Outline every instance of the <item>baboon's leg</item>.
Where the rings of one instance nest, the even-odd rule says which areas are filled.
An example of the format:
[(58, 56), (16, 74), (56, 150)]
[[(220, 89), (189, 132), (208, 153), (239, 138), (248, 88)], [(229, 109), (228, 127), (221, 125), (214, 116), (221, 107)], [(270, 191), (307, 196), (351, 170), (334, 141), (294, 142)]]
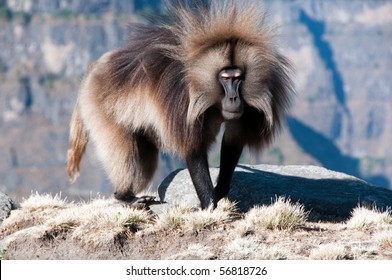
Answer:
[(206, 209), (210, 206), (216, 207), (216, 201), (214, 195), (214, 190), (209, 171), (207, 153), (203, 151), (197, 151), (187, 156), (186, 161), (191, 178), (197, 194), (200, 200), (202, 209)]
[(115, 196), (118, 200), (126, 202), (131, 206), (140, 207), (153, 201), (154, 197), (145, 196), (140, 198), (135, 196), (145, 189), (152, 178), (157, 166), (158, 156), (158, 148), (141, 133), (131, 133), (121, 126), (109, 120), (110, 119), (96, 116), (100, 122), (95, 122), (90, 129), (90, 134), (95, 143), (99, 157), (110, 180), (115, 188)]
[(98, 63), (92, 68), (83, 81), (80, 91), (80, 113), (91, 139), (95, 144), (98, 156), (101, 161), (106, 172), (115, 189), (115, 197), (120, 200), (136, 206), (141, 203), (144, 204), (151, 202), (154, 198), (150, 197), (137, 198), (136, 195), (146, 188), (152, 178), (157, 166), (158, 156), (158, 149), (146, 135), (148, 131), (135, 131), (115, 120), (116, 110), (122, 110), (123, 104), (119, 101), (115, 102), (109, 98), (102, 98), (106, 96), (110, 97), (109, 93), (99, 92), (104, 89), (108, 90), (104, 80), (106, 72), (102, 70), (105, 66), (105, 59), (100, 59), (104, 61)]
[(120, 170), (116, 172), (121, 174), (117, 183), (115, 183), (116, 188), (115, 197), (119, 200), (130, 204), (130, 206), (137, 207), (144, 207), (154, 201), (155, 197), (149, 196), (136, 197), (136, 194), (140, 192), (146, 188), (154, 175), (157, 166), (158, 158), (158, 149), (150, 140), (141, 133), (135, 133), (130, 139), (130, 145), (128, 153), (125, 158), (125, 163), (128, 168), (129, 169), (124, 171)]
[(229, 192), (233, 174), (240, 157), (243, 149), (243, 145), (239, 143), (232, 143), (228, 138), (225, 132), (222, 141), (221, 149), (220, 168), (217, 184), (215, 188), (215, 196), (217, 201), (227, 196)]

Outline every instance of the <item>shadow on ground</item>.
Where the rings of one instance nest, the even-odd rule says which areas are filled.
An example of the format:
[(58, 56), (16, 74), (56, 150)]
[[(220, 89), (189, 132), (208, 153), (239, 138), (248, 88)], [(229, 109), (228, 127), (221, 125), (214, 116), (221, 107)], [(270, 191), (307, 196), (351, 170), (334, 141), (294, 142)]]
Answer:
[(233, 180), (233, 186), (229, 195), (230, 200), (238, 201), (238, 209), (245, 212), (256, 205), (268, 205), (274, 202), (276, 197), (283, 196), (291, 199), (292, 202), (298, 202), (304, 205), (305, 209), (311, 212), (310, 219), (314, 221), (316, 220), (329, 221), (341, 221), (349, 218), (353, 209), (360, 205), (372, 207), (382, 210), (392, 207), (392, 191), (384, 188), (376, 187), (356, 178), (348, 176), (340, 178), (308, 178), (299, 176), (285, 175), (274, 172), (260, 170), (245, 166), (240, 167), (245, 171), (239, 171), (235, 172)]

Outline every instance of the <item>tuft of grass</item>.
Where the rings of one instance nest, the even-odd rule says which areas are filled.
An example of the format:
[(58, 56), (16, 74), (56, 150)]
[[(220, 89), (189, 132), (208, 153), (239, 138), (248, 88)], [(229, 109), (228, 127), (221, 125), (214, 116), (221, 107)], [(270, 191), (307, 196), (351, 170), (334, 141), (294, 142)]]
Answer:
[(385, 249), (392, 250), (392, 229), (390, 229), (388, 230), (382, 231), (374, 235), (374, 239), (375, 239), (379, 247)]
[[(109, 246), (119, 236), (126, 234), (133, 233), (143, 228), (151, 219), (150, 214), (144, 210), (135, 209), (126, 207), (113, 199), (96, 198), (89, 202), (77, 204), (72, 203), (68, 203), (59, 196), (41, 195), (36, 194), (31, 196), (23, 202), (19, 214), (17, 209), (11, 218), (6, 222), (17, 223), (27, 226), (41, 224), (46, 228), (48, 232), (67, 232), (71, 239), (79, 241), (83, 245), (88, 248), (102, 246)], [(21, 217), (29, 217), (29, 220), (21, 219)], [(16, 224), (16, 226), (22, 227)]]
[(148, 223), (151, 218), (150, 214), (147, 211), (138, 209), (133, 209), (125, 208), (128, 210), (120, 212), (117, 212), (117, 223), (123, 227), (125, 227), (129, 229), (133, 232), (135, 232), (141, 229)]
[(246, 214), (243, 223), (242, 232), (241, 236), (249, 232), (257, 231), (261, 229), (274, 230), (292, 230), (304, 225), (306, 221), (309, 213), (304, 210), (304, 206), (298, 203), (291, 203), (290, 199), (286, 199), (282, 197), (278, 197), (273, 204), (268, 206), (254, 207)]
[(189, 229), (193, 230), (197, 230), (202, 229), (211, 228), (217, 225), (221, 222), (228, 220), (226, 215), (218, 212), (219, 211), (215, 211), (211, 212), (210, 210), (199, 210), (201, 211), (190, 212), (185, 215), (184, 216), (185, 224), (184, 226)]
[(120, 204), (115, 204), (110, 207), (99, 207), (100, 205), (104, 205), (112, 202), (108, 201), (95, 201), (89, 205), (85, 205), (86, 211), (80, 212), (78, 213), (80, 214), (84, 213), (81, 223), (72, 233), (72, 238), (81, 242), (86, 248), (95, 248), (103, 246), (107, 246), (113, 242), (117, 237), (129, 233), (133, 233), (140, 230), (148, 223), (151, 218), (149, 213), (147, 211), (138, 209), (128, 208)]
[(184, 227), (188, 229), (195, 230), (210, 228), (226, 223), (232, 220), (231, 213), (222, 208), (217, 207), (214, 211), (210, 209), (195, 211), (189, 212), (184, 215), (185, 222)]
[(155, 224), (151, 230), (146, 230), (151, 232), (159, 230), (171, 230), (176, 229), (191, 230), (195, 230), (209, 228), (231, 221), (236, 214), (236, 204), (226, 199), (222, 199), (219, 203), (218, 207), (213, 211), (211, 209), (203, 210), (193, 209), (179, 206), (166, 210), (156, 217)]
[(184, 226), (185, 224), (185, 220), (184, 215), (190, 212), (190, 209), (184, 207), (178, 206), (176, 207), (170, 208), (167, 210), (163, 212), (156, 218), (156, 222), (154, 226), (155, 231), (156, 230), (165, 230), (178, 229)]
[(286, 249), (281, 246), (276, 246), (278, 245), (270, 247), (264, 246), (263, 245), (257, 253), (255, 257), (256, 259), (265, 260), (284, 260), (288, 259), (289, 253)]
[(361, 245), (363, 246), (355, 246), (351, 248), (351, 254), (354, 260), (369, 259), (373, 258), (372, 257), (377, 255), (378, 249), (376, 246), (365, 246)]
[(37, 193), (33, 193), (30, 197), (26, 199), (21, 203), (21, 207), (11, 212), (10, 217), (3, 221), (1, 227), (9, 234), (27, 228), (46, 223), (47, 220), (58, 215), (59, 210), (65, 210), (72, 206), (74, 206), (73, 203), (67, 203), (66, 200), (61, 198), (61, 194), (53, 196), (49, 194), (40, 195)]
[(329, 243), (331, 244), (327, 244), (321, 245), (317, 248), (313, 249), (310, 254), (310, 259), (319, 260), (339, 260), (350, 259), (346, 249), (343, 246), (335, 244)]
[(245, 259), (273, 260), (280, 260), (287, 259), (288, 253), (285, 249), (279, 246), (275, 246), (269, 247), (265, 245), (260, 243), (260, 241), (253, 238), (236, 238), (225, 246), (223, 251), (225, 256), (230, 260)]
[(48, 208), (65, 208), (72, 204), (73, 203), (68, 203), (65, 198), (61, 198), (61, 194), (57, 194), (54, 196), (47, 194), (41, 195), (37, 193), (30, 195), (30, 197), (21, 202), (21, 207), (24, 208), (29, 208), (30, 210), (34, 210)]
[(88, 203), (84, 203), (70, 207), (61, 211), (56, 215), (48, 219), (45, 224), (49, 226), (56, 226), (67, 225), (72, 227), (91, 223), (101, 228), (110, 230), (113, 227), (131, 227), (137, 224), (142, 224), (147, 222), (150, 218), (149, 214), (143, 210), (128, 208), (118, 203), (114, 200), (106, 199), (95, 199)]
[(75, 228), (80, 225), (83, 221), (85, 217), (75, 208), (69, 208), (62, 211), (61, 211), (51, 217), (50, 217), (43, 223), (46, 225), (53, 228), (59, 227), (62, 228)]
[(355, 229), (364, 230), (368, 230), (382, 228), (387, 226), (392, 225), (392, 219), (391, 210), (387, 209), (386, 211), (382, 212), (375, 208), (370, 209), (363, 207), (356, 207), (352, 212), (352, 216), (347, 223), (348, 228)]
[(228, 198), (223, 198), (225, 199), (221, 199), (218, 203), (218, 205), (217, 207), (220, 211), (227, 212), (231, 214), (236, 215), (238, 210), (237, 207), (237, 202), (233, 202), (227, 199)]
[(250, 259), (255, 257), (258, 247), (260, 246), (258, 241), (252, 238), (236, 238), (231, 242), (227, 244), (224, 248), (224, 252), (228, 259), (232, 260), (239, 259)]

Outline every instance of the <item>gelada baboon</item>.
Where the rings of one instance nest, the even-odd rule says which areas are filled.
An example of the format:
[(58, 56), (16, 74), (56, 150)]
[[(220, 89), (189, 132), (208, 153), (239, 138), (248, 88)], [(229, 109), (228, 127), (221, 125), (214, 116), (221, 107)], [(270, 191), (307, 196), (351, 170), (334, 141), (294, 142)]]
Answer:
[[(273, 40), (272, 29), (264, 24), (265, 14), (260, 8), (260, 3), (248, 1), (214, 1), (207, 5), (190, 5), (183, 1), (178, 1), (168, 7), (168, 14), (156, 25), (139, 25), (134, 28), (128, 43), (123, 47), (107, 53), (90, 65), (82, 82), (70, 127), (70, 147), (68, 153), (68, 172), (72, 180), (78, 176), (79, 164), (89, 138), (95, 145), (98, 156), (116, 190), (115, 197), (134, 206), (150, 202), (152, 197), (135, 197), (149, 184), (157, 165), (158, 153), (161, 149), (176, 154), (186, 162), (202, 208), (215, 207), (218, 201), (228, 194), (233, 173), (244, 146), (258, 150), (273, 140), (274, 132), (278, 130), (292, 94), (289, 61), (276, 50)], [(207, 153), (223, 122), (225, 129), (221, 146), (220, 172), (215, 189), (209, 173)]]

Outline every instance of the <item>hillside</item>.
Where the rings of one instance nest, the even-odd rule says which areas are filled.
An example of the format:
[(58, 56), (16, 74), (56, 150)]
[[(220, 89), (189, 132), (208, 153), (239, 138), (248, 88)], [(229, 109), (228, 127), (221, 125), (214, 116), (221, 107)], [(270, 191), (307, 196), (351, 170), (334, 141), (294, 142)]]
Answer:
[[(279, 46), (292, 60), (296, 68), (295, 84), (298, 94), (283, 132), (271, 148), (258, 155), (244, 154), (242, 162), (250, 163), (297, 164), (313, 164), (348, 173), (380, 186), (390, 188), (392, 178), (392, 151), (390, 144), (392, 137), (392, 112), (391, 108), (392, 80), (390, 76), (392, 65), (391, 39), (392, 35), (392, 4), (388, 1), (281, 1), (263, 1), (270, 14), (268, 21), (279, 23)], [(144, 21), (143, 12), (160, 8), (150, 5), (157, 1), (109, 1), (97, 0), (85, 1), (61, 0), (17, 1), (0, 1), (0, 135), (0, 190), (18, 199), (29, 196), (32, 191), (60, 193), (72, 199), (88, 198), (98, 192), (104, 194), (112, 193), (112, 189), (105, 177), (90, 146), (82, 164), (82, 175), (75, 185), (70, 186), (65, 171), (68, 136), (68, 124), (80, 81), (89, 63), (106, 51), (120, 46), (126, 39), (129, 22)], [(168, 173), (184, 164), (162, 153), (159, 171), (154, 181), (155, 188)], [(217, 166), (217, 146), (212, 152), (210, 160), (212, 166)]]

